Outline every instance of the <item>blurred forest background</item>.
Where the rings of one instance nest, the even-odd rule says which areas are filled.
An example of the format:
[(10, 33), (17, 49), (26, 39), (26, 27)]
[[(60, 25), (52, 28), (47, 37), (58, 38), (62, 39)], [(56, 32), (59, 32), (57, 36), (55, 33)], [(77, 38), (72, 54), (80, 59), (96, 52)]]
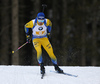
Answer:
[[(58, 64), (60, 65), (69, 66), (100, 66), (100, 0), (0, 0), (0, 64), (3, 65), (38, 65), (37, 59), (36, 56), (36, 52), (34, 48), (32, 43), (25, 46), (18, 51), (16, 53), (12, 54), (12, 50), (15, 50), (24, 43), (26, 42), (26, 37), (24, 29), (24, 25), (31, 20), (37, 17), (37, 13), (42, 11), (42, 4), (47, 4), (47, 8), (45, 10), (45, 16), (52, 21), (53, 26), (52, 27), (52, 31), (50, 40), (54, 50), (54, 52), (58, 60)], [(50, 59), (47, 53), (43, 50), (43, 56), (45, 63), (45, 65), (50, 65), (52, 64)]]

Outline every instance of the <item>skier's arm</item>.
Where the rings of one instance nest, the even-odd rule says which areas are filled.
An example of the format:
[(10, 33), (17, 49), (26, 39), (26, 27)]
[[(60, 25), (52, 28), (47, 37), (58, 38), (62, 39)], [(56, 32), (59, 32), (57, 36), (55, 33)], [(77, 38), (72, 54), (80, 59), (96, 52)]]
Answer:
[(33, 21), (31, 20), (30, 22), (26, 23), (24, 28), (25, 30), (26, 35), (29, 35), (29, 28), (33, 28)]
[(30, 40), (31, 38), (29, 34), (29, 28), (33, 28), (33, 22), (31, 21), (27, 23), (26, 23), (24, 28), (26, 35), (26, 39), (29, 44), (30, 42)]
[(46, 23), (47, 29), (48, 36), (50, 36), (52, 25), (51, 21), (48, 19), (47, 20), (47, 25)]

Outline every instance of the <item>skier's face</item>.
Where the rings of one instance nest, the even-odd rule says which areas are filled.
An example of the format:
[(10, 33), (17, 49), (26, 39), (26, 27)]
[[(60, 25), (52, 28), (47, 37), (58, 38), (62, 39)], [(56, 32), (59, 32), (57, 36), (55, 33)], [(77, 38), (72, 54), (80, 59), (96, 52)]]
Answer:
[(40, 25), (42, 25), (44, 21), (44, 19), (38, 19), (39, 26)]
[(38, 22), (42, 22), (43, 24), (44, 20), (45, 19), (38, 19)]

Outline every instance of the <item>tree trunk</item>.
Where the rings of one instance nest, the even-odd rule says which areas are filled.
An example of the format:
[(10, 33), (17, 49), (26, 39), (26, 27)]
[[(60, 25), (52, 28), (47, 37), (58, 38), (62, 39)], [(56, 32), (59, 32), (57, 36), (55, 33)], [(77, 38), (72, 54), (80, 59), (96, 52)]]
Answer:
[(0, 31), (1, 39), (1, 44), (0, 53), (1, 51), (0, 56), (0, 61), (2, 65), (8, 65), (10, 63), (9, 60), (9, 54), (10, 50), (9, 52), (10, 45), (9, 47), (10, 41), (10, 35), (9, 34), (10, 30), (9, 32), (10, 27), (9, 23), (10, 25), (10, 12), (9, 7), (10, 9), (10, 3), (9, 5), (10, 1), (8, 0), (2, 0), (1, 2), (2, 6), (1, 4), (2, 7), (1, 12), (1, 33)]
[(61, 47), (63, 52), (62, 53), (62, 57), (61, 61), (62, 59), (62, 64), (65, 65), (67, 65), (67, 54), (68, 56), (67, 51), (67, 47), (68, 43), (67, 40), (68, 42), (67, 32), (66, 34), (67, 28), (67, 0), (62, 0), (62, 5), (63, 3), (62, 7), (63, 11), (62, 9), (62, 21), (61, 19), (62, 23), (61, 21), (62, 26), (61, 31), (60, 31), (62, 35), (61, 34), (62, 38), (61, 36), (62, 41), (61, 39), (62, 43), (61, 41)]
[[(26, 14), (25, 11), (26, 10), (25, 0), (19, 0), (19, 22), (20, 24), (19, 24), (19, 30), (20, 32), (19, 32), (20, 37), (19, 37), (19, 45), (21, 45), (26, 42), (26, 35), (25, 35), (24, 26), (26, 22), (25, 22), (25, 14)], [(27, 52), (26, 52), (27, 50), (26, 50), (26, 47), (28, 45), (24, 46), (22, 49), (19, 50), (19, 63), (20, 65), (24, 65), (29, 63), (28, 59), (27, 58), (28, 56), (27, 56)], [(29, 2), (29, 1), (28, 1)], [(26, 51), (25, 50), (26, 50)]]
[(97, 38), (96, 40), (97, 36), (97, 9), (98, 5), (96, 4), (97, 2), (97, 0), (93, 0), (93, 11), (92, 15), (93, 13), (93, 18), (92, 31), (92, 64), (93, 66), (97, 65), (97, 58), (98, 54), (97, 49)]
[[(60, 24), (58, 24), (62, 21), (59, 20), (60, 16), (61, 17), (59, 13), (61, 10), (59, 8), (59, 4), (58, 6), (59, 1), (57, 0), (53, 0), (52, 9), (53, 7), (53, 15), (52, 24), (51, 37), (51, 43), (53, 47), (54, 53), (56, 55), (57, 59), (59, 65), (61, 65), (61, 55), (60, 42), (59, 34), (60, 30)], [(59, 17), (59, 18), (58, 18), (58, 17)]]
[[(16, 50), (19, 46), (19, 30), (18, 17), (18, 11), (19, 13), (18, 8), (18, 0), (12, 0), (12, 50)], [(18, 51), (12, 55), (12, 64), (14, 65), (18, 65), (19, 63), (19, 51)]]
[(97, 65), (97, 39), (96, 38), (97, 30), (95, 29), (97, 29), (96, 25), (97, 26), (95, 17), (93, 22), (92, 29), (93, 27), (92, 32), (93, 30), (92, 34), (93, 32), (92, 39), (92, 45), (93, 43), (92, 48), (92, 64), (93, 66)]
[(82, 26), (82, 39), (81, 37), (82, 45), (82, 51), (81, 55), (82, 57), (81, 56), (82, 60), (82, 65), (85, 66), (86, 64), (86, 33), (85, 29), (86, 27), (84, 23)]
[(85, 8), (86, 10), (85, 6), (86, 2), (85, 4), (85, 0), (83, 0), (82, 11), (82, 18), (81, 16), (82, 20), (81, 18), (81, 24), (82, 28), (81, 26), (82, 30), (82, 39), (81, 37), (82, 44), (82, 54), (81, 52), (82, 60), (82, 65), (85, 66), (86, 64), (86, 22), (85, 24), (86, 20), (86, 15), (85, 10), (86, 12)]

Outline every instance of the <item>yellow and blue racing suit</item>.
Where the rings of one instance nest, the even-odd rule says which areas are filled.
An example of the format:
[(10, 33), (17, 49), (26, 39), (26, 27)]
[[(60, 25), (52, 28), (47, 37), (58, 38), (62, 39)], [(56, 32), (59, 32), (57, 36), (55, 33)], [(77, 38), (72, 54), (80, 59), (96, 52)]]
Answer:
[(47, 34), (50, 34), (52, 25), (51, 21), (49, 19), (45, 19), (43, 24), (41, 25), (38, 24), (37, 19), (38, 18), (34, 19), (30, 21), (27, 23), (26, 22), (25, 29), (26, 35), (29, 35), (29, 28), (33, 29), (32, 30), (32, 40), (34, 47), (37, 52), (37, 59), (39, 63), (39, 64), (43, 63), (42, 55), (42, 51), (41, 46), (43, 46), (43, 47), (46, 51), (50, 57), (53, 63), (53, 64), (57, 64), (57, 60), (55, 54), (54, 56), (53, 49), (51, 43), (50, 44), (48, 37), (47, 39)]

